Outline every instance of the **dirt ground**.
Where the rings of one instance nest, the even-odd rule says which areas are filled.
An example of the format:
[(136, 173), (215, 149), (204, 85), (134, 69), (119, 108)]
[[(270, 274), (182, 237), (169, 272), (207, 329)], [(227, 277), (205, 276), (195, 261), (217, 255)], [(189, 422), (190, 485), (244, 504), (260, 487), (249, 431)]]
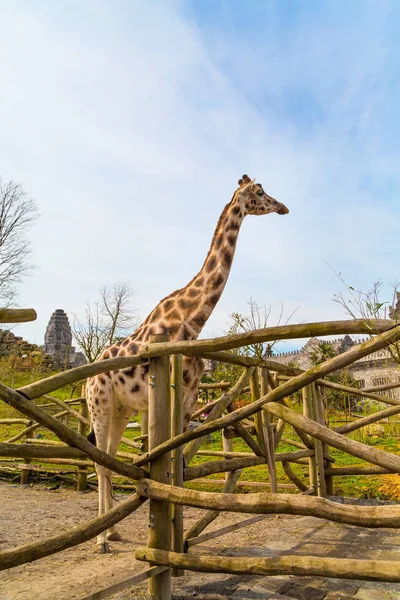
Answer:
[[(112, 553), (105, 555), (95, 554), (93, 540), (29, 564), (0, 572), (0, 600), (64, 600), (79, 599), (127, 578), (144, 569), (146, 565), (134, 559), (135, 547), (147, 545), (148, 507), (146, 503), (118, 527), (124, 541), (112, 542)], [(0, 482), (0, 550), (45, 539), (69, 529), (96, 516), (97, 512), (97, 492), (79, 493), (67, 487), (51, 491), (40, 485), (26, 486), (12, 485)], [(136, 588), (113, 595), (111, 600), (139, 599), (144, 598), (147, 587), (146, 582)], [(239, 515), (221, 514), (218, 520), (218, 528), (237, 521)], [(234, 536), (230, 534), (208, 544), (221, 548), (232, 543)], [(198, 518), (202, 511), (187, 509), (185, 515), (185, 527)], [(256, 525), (245, 529), (247, 535), (252, 532), (255, 544), (258, 539)], [(193, 573), (189, 576), (194, 585), (194, 578), (200, 581), (203, 575)], [(239, 541), (236, 533), (235, 544)]]
[[(118, 526), (124, 540), (112, 543), (112, 554), (102, 555), (94, 553), (94, 540), (29, 564), (0, 572), (0, 600), (80, 600), (111, 585), (122, 581), (143, 570), (146, 565), (135, 560), (134, 555), (136, 547), (147, 545), (148, 507), (147, 503)], [(270, 515), (265, 520), (194, 547), (189, 551), (224, 556), (255, 556), (264, 557), (290, 554), (385, 560), (398, 560), (400, 548), (400, 530), (368, 529), (337, 524), (310, 517), (300, 517), (281, 515)], [(256, 600), (348, 600), (400, 600), (400, 584), (306, 577), (281, 576), (271, 577), (249, 576), (243, 577), (218, 574), (194, 573), (186, 572), (184, 576), (172, 579), (174, 600)], [(64, 487), (51, 491), (38, 484), (23, 487), (0, 482), (0, 551), (56, 535), (92, 518), (97, 515), (97, 492), (79, 493)], [(147, 582), (109, 596), (113, 600), (142, 600), (146, 598)], [(217, 529), (244, 519), (244, 515), (222, 513), (209, 529)], [(188, 508), (185, 513), (185, 528), (195, 521), (203, 511)]]

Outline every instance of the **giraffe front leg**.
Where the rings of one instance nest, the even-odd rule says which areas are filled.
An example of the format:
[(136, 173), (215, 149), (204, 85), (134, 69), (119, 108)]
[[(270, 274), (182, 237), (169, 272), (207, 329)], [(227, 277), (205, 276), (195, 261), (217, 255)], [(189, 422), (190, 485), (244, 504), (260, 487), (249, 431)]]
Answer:
[[(109, 504), (107, 501), (109, 494), (109, 479), (111, 476), (111, 471), (100, 465), (96, 465), (98, 480), (99, 506), (99, 516), (104, 515), (109, 509)], [(106, 553), (110, 552), (110, 546), (107, 537), (107, 531), (105, 530), (98, 535), (97, 537), (95, 549), (97, 553)]]
[[(132, 413), (132, 409), (119, 405), (114, 413), (109, 435), (107, 451), (110, 455), (115, 456), (129, 420)], [(112, 472), (110, 472), (108, 483), (108, 491), (106, 498), (107, 510), (110, 510), (113, 506), (113, 497)], [(108, 541), (119, 541), (123, 538), (118, 531), (116, 524), (107, 530), (106, 535)]]

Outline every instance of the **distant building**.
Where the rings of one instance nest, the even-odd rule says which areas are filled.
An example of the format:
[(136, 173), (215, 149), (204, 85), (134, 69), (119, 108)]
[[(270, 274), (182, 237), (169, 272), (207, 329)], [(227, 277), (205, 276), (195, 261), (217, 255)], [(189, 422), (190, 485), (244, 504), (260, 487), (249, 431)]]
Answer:
[[(357, 360), (348, 367), (350, 373), (359, 384), (360, 389), (365, 388), (383, 385), (389, 383), (400, 382), (400, 372), (398, 364), (387, 349), (383, 349), (378, 351)], [(316, 338), (312, 338), (305, 344), (301, 350), (284, 353), (274, 354), (272, 359), (282, 364), (297, 366), (302, 369), (306, 370), (312, 366), (311, 357), (312, 354), (320, 342), (326, 342), (331, 344), (337, 355), (342, 353), (365, 340), (354, 340), (347, 335), (342, 338), (334, 340), (323, 340)], [(400, 400), (400, 388), (395, 388), (380, 393)]]
[(76, 348), (72, 346), (72, 332), (68, 317), (66, 313), (63, 309), (56, 309), (52, 314), (45, 332), (44, 343), (44, 350), (46, 354), (50, 355), (56, 368), (61, 370), (86, 364), (86, 359), (82, 352), (76, 352)]

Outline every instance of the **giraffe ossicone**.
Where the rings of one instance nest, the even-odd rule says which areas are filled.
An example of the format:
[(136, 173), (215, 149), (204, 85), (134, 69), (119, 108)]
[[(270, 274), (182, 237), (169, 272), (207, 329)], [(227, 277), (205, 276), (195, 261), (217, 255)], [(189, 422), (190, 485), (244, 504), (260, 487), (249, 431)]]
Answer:
[[(119, 356), (129, 356), (137, 353), (140, 345), (149, 341), (150, 336), (161, 333), (168, 333), (171, 341), (192, 340), (197, 338), (219, 300), (228, 278), (241, 225), (245, 216), (275, 213), (283, 215), (289, 212), (286, 206), (268, 195), (261, 185), (250, 179), (248, 175), (243, 175), (231, 200), (223, 210), (214, 233), (209, 251), (201, 269), (187, 285), (162, 299), (132, 335), (106, 349), (98, 360)], [(134, 411), (145, 410), (148, 406), (148, 363), (98, 375), (87, 380), (86, 395), (92, 426), (91, 438), (102, 451), (115, 455), (128, 422)], [(198, 386), (204, 367), (202, 359), (183, 357), (183, 392), (185, 430), (188, 425), (197, 397)], [(97, 464), (100, 516), (111, 509), (113, 505), (111, 471)], [(117, 530), (113, 527), (97, 536), (97, 550), (106, 553), (109, 549), (108, 539), (120, 539)]]

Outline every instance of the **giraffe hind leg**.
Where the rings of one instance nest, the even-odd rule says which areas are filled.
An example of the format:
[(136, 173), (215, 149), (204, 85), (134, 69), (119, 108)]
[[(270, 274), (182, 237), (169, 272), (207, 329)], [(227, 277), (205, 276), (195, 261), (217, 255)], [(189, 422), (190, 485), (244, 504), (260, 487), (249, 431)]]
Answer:
[[(114, 457), (117, 453), (120, 442), (130, 418), (132, 410), (126, 407), (120, 405), (114, 412), (108, 438), (107, 452)], [(113, 506), (113, 496), (112, 473), (110, 470), (106, 478), (107, 491), (106, 500), (106, 511), (110, 510)], [(106, 537), (108, 541), (120, 541), (122, 538), (115, 525), (106, 531)]]

